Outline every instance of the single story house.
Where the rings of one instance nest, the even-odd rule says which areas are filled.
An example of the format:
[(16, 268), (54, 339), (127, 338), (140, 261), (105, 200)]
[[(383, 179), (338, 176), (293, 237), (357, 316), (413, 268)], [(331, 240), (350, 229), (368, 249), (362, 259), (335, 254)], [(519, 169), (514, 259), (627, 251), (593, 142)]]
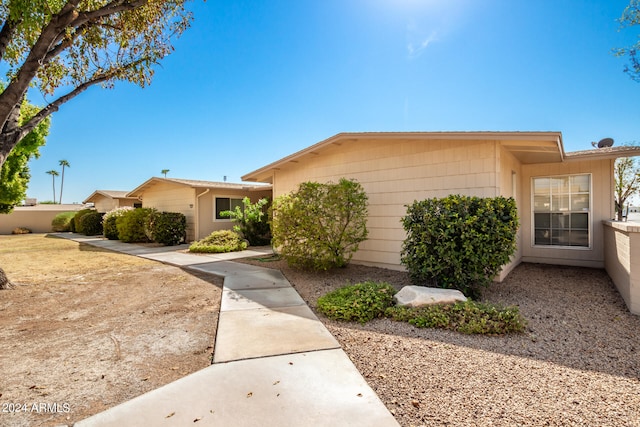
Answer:
[(100, 212), (105, 213), (114, 209), (122, 207), (140, 207), (141, 205), (140, 200), (134, 197), (127, 197), (128, 191), (102, 190), (96, 190), (88, 197), (83, 202), (83, 204), (92, 203), (97, 211)]
[[(504, 268), (499, 279), (504, 278), (520, 261), (605, 268), (605, 222), (614, 219), (614, 162), (616, 158), (640, 155), (640, 147), (612, 147), (565, 153), (561, 132), (365, 132), (361, 133), (341, 133), (242, 176), (243, 181), (268, 183), (272, 185), (274, 198), (297, 189), (300, 183), (308, 181), (336, 182), (341, 178), (355, 179), (364, 187), (369, 199), (368, 238), (353, 257), (353, 262), (393, 269), (403, 269), (400, 260), (401, 246), (406, 236), (400, 221), (406, 213), (406, 207), (415, 201), (455, 194), (484, 197), (506, 196), (516, 199), (520, 220), (517, 251), (511, 263)], [(640, 271), (638, 271), (637, 298), (640, 313)]]
[(143, 207), (155, 208), (160, 211), (179, 212), (185, 215), (187, 220), (187, 240), (192, 241), (202, 239), (214, 231), (225, 229), (231, 229), (233, 225), (229, 218), (220, 216), (220, 212), (233, 209), (237, 206), (242, 206), (242, 198), (249, 197), (253, 204), (263, 197), (272, 198), (271, 185), (238, 183), (217, 182), (181, 179), (152, 177), (133, 190), (127, 193), (127, 197), (131, 197), (141, 201)]

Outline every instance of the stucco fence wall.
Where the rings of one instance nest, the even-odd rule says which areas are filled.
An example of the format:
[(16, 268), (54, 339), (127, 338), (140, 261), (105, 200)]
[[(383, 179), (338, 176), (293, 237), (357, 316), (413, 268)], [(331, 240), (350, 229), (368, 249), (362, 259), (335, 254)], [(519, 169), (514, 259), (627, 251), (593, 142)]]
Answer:
[(26, 207), (16, 207), (11, 214), (0, 214), (0, 235), (12, 234), (13, 230), (19, 227), (23, 227), (28, 229), (35, 233), (47, 233), (52, 231), (52, 221), (56, 215), (62, 212), (77, 211), (84, 207), (81, 205), (38, 205)]
[(604, 221), (604, 238), (605, 268), (624, 300), (631, 313), (640, 315), (640, 223), (632, 222)]

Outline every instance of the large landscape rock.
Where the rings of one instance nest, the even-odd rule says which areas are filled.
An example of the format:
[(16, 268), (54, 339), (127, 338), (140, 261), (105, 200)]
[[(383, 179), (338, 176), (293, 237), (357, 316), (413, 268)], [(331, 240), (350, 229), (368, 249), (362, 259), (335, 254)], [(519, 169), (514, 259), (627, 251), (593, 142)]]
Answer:
[(404, 286), (398, 293), (394, 295), (394, 299), (398, 305), (402, 306), (417, 307), (427, 305), (453, 303), (459, 301), (466, 301), (467, 299), (460, 291), (452, 289), (433, 288), (418, 286)]

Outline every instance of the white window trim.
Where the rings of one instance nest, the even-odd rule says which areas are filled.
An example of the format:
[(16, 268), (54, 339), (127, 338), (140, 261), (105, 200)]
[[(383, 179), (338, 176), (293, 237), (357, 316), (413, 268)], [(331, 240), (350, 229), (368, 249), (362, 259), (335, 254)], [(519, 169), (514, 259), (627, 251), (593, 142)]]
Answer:
[[(531, 247), (538, 249), (564, 249), (584, 251), (588, 251), (593, 250), (593, 173), (574, 173), (572, 174), (564, 174), (548, 175), (532, 176), (530, 180), (530, 194), (531, 198), (530, 203), (530, 213), (531, 223), (530, 227), (531, 239)], [(554, 178), (561, 177), (582, 176), (587, 175), (589, 176), (589, 218), (588, 225), (589, 247), (581, 246), (542, 245), (535, 245), (535, 193), (534, 180), (537, 178)]]

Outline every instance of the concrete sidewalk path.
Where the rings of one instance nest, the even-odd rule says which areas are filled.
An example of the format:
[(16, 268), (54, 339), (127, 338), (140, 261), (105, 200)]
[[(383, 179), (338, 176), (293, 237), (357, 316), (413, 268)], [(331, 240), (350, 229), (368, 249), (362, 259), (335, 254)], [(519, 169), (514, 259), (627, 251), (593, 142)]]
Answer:
[(212, 365), (190, 375), (76, 423), (75, 426), (313, 426), (398, 426), (397, 422), (366, 382), (335, 339), (318, 319), (283, 275), (276, 270), (232, 262), (234, 258), (261, 256), (270, 253), (270, 248), (216, 255), (199, 255), (184, 253), (185, 247), (149, 247), (62, 233), (58, 236), (100, 247), (224, 277), (224, 285)]

